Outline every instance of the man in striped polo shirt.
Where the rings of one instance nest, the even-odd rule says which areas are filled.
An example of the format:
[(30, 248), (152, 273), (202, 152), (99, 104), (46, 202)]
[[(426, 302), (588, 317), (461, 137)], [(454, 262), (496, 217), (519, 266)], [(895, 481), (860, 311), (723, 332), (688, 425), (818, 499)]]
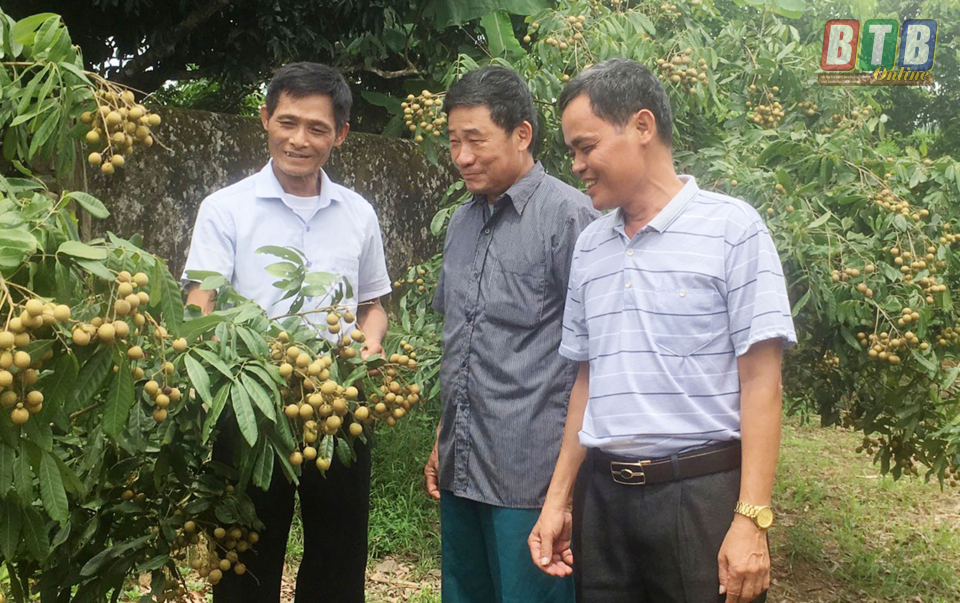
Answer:
[(669, 102), (656, 77), (646, 68), (628, 59), (610, 59), (585, 70), (568, 84), (559, 99), (564, 139), (573, 157), (573, 169), (587, 186), (595, 208), (612, 211), (586, 228), (578, 239), (571, 268), (560, 354), (579, 363), (578, 377), (572, 390), (561, 451), (540, 518), (529, 538), (532, 560), (550, 575), (575, 574), (578, 601), (592, 603), (725, 601), (735, 603), (763, 600), (770, 583), (770, 561), (766, 532), (774, 520), (769, 508), (779, 447), (781, 411), (780, 351), (796, 342), (781, 264), (766, 227), (756, 210), (741, 200), (699, 189), (691, 176), (677, 176), (672, 161), (672, 121)]

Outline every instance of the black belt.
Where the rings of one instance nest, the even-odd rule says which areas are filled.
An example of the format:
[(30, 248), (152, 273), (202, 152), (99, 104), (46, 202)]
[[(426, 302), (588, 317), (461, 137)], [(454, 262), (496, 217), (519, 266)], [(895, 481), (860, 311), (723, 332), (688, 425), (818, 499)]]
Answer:
[(612, 477), (613, 481), (626, 485), (647, 485), (701, 476), (734, 469), (740, 466), (741, 458), (741, 445), (739, 440), (710, 445), (668, 457), (646, 460), (631, 459), (608, 454), (598, 449), (589, 449), (588, 454), (588, 461), (595, 470)]

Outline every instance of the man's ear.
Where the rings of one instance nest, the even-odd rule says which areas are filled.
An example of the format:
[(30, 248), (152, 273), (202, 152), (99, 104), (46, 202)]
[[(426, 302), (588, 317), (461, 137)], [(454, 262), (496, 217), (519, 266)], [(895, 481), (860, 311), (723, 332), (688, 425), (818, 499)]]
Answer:
[(641, 142), (645, 144), (657, 138), (658, 133), (656, 119), (652, 112), (645, 108), (638, 111), (634, 117), (636, 130), (640, 136)]
[(519, 146), (519, 150), (523, 151), (527, 151), (531, 149), (533, 145), (533, 131), (531, 123), (525, 119), (515, 130), (515, 132), (518, 138)]
[(266, 105), (261, 105), (260, 110), (260, 116), (262, 125), (264, 129), (267, 129), (268, 119), (269, 121), (269, 116), (268, 111)]
[(345, 139), (350, 129), (350, 125), (348, 121), (348, 123), (344, 124), (337, 133), (334, 143), (334, 146), (337, 147), (341, 146)]

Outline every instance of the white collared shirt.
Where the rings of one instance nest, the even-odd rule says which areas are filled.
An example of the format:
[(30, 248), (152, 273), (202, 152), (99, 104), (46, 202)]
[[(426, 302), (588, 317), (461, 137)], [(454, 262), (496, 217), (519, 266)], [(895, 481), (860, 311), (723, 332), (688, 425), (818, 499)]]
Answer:
[[(260, 172), (210, 195), (200, 206), (183, 275), (185, 282), (189, 271), (213, 271), (226, 276), (238, 293), (259, 303), (270, 317), (282, 316), (290, 310), (291, 299), (281, 300), (285, 292), (272, 285), (279, 279), (266, 272), (266, 266), (283, 260), (277, 256), (257, 253), (257, 249), (267, 245), (296, 248), (305, 255), (309, 272), (326, 272), (340, 274), (349, 281), (354, 295), (341, 303), (355, 313), (357, 303), (374, 299), (391, 292), (391, 283), (386, 267), (381, 233), (375, 210), (361, 195), (331, 181), (325, 172), (321, 171), (320, 197), (316, 212), (307, 221), (285, 202), (285, 194), (273, 171), (271, 161)], [(308, 298), (301, 312), (329, 306), (326, 297)]]

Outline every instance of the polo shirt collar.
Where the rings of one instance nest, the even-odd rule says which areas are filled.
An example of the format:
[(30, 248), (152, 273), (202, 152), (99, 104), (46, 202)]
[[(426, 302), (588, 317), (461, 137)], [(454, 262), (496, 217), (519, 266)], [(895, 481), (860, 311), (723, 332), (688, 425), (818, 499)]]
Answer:
[[(509, 200), (513, 205), (518, 214), (522, 215), (524, 209), (539, 186), (545, 175), (545, 170), (540, 162), (536, 161), (533, 167), (505, 191), (497, 200), (495, 205), (499, 205), (505, 199)], [(487, 204), (486, 195), (474, 195), (473, 199), (475, 203)]]
[[(255, 184), (255, 196), (259, 199), (275, 199), (284, 200), (284, 191), (273, 170), (273, 163), (272, 158), (261, 171), (257, 174)], [(328, 176), (325, 171), (321, 169), (320, 176), (320, 207), (325, 207), (332, 201), (344, 201), (344, 197)]]
[[(642, 230), (649, 228), (661, 233), (667, 230), (682, 213), (698, 193), (700, 189), (697, 185), (693, 176), (687, 175), (679, 175), (678, 178), (685, 184), (682, 188), (668, 203)], [(625, 229), (625, 222), (622, 209), (618, 208), (611, 216), (610, 226), (615, 230), (621, 232)]]

